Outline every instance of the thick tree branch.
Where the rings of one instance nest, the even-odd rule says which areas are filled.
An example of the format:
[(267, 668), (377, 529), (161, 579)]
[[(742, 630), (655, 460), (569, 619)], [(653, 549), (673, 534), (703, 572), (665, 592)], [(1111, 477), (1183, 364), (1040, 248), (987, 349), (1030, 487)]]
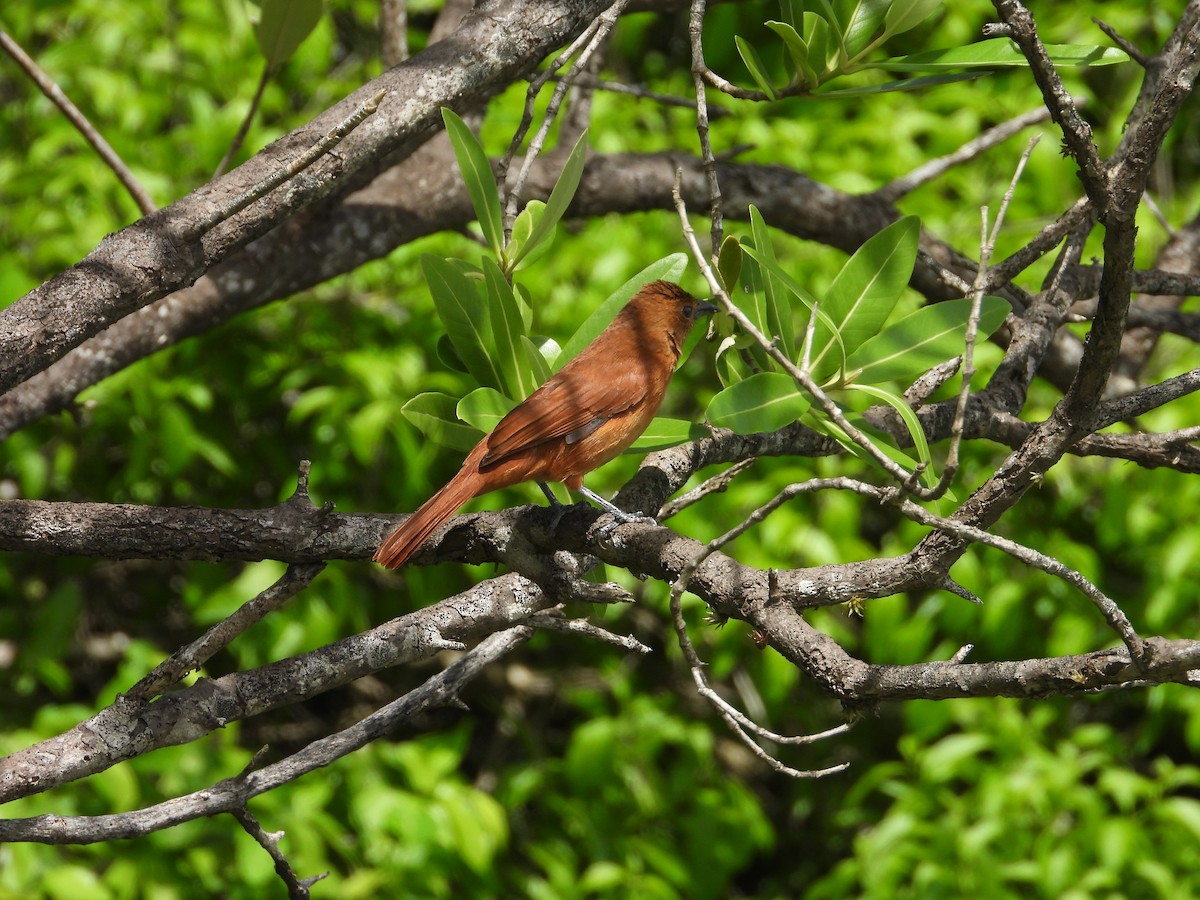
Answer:
[[(203, 273), (302, 208), (337, 194), (349, 194), (414, 147), (439, 123), (442, 106), (463, 110), (476, 105), (533, 69), (548, 52), (577, 34), (609, 5), (605, 0), (494, 0), (473, 12), (456, 32), (374, 80), (228, 174), (102, 241), (87, 258), (0, 312), (0, 393), (20, 383), (104, 328), (145, 305), (194, 282)], [(293, 179), (285, 190), (278, 190), (197, 239), (185, 239), (193, 225), (301, 153), (370, 98), (383, 92), (387, 95), (378, 112), (340, 144), (337, 158), (326, 158)]]
[[(81, 391), (139, 359), (217, 326), (239, 313), (313, 286), (386, 254), (399, 245), (438, 231), (464, 229), (474, 215), (445, 137), (438, 135), (410, 158), (343, 202), (301, 221), (292, 220), (219, 265), (191, 287), (175, 293), (121, 320), (25, 383), (0, 397), (0, 439), (39, 417), (69, 406)], [(724, 214), (745, 222), (752, 203), (774, 227), (851, 253), (901, 214), (872, 194), (851, 195), (833, 189), (782, 166), (718, 164)], [(709, 186), (700, 159), (672, 154), (592, 156), (570, 212), (580, 218), (671, 208), (670, 192), (676, 166), (685, 168), (681, 189), (688, 205), (709, 203)], [(945, 265), (968, 281), (974, 277), (975, 263), (926, 231), (912, 284), (933, 302), (960, 296), (942, 277)], [(557, 172), (552, 166), (535, 166), (525, 198), (547, 198)], [(1074, 361), (1057, 362), (1053, 350), (1044, 361), (1043, 370), (1065, 388), (1074, 370)]]
[[(1127, 142), (1129, 153), (1111, 172), (1097, 170), (1089, 129), (1060, 95), (1062, 89), (1035, 32), (1031, 16), (1016, 0), (996, 0), (996, 5), (1026, 55), (1055, 119), (1067, 133), (1068, 146), (1080, 165), (1086, 190), (1104, 225), (1104, 264), (1097, 311), (1074, 382), (1052, 416), (1038, 428), (958, 510), (953, 518), (965, 525), (986, 529), (1022, 498), (1024, 492), (1051, 468), (1072, 445), (1095, 430), (1098, 404), (1119, 350), (1130, 300), (1136, 227), (1133, 218), (1159, 145), (1190, 91), (1200, 64), (1200, 31), (1186, 15), (1170, 44), (1178, 49), (1166, 63), (1154, 104)], [(961, 539), (940, 532), (925, 539), (915, 551), (940, 572), (968, 546)]]
[(0, 760), (0, 803), (46, 790), (100, 772), (117, 763), (159, 748), (192, 742), (232, 722), (307, 699), (382, 669), (428, 658), (445, 649), (461, 649), (524, 620), (528, 616), (554, 605), (530, 581), (515, 574), (485, 581), (470, 590), (351, 637), (344, 638), (319, 649), (255, 669), (200, 681), (191, 687), (171, 692), (149, 704), (123, 694), (110, 706), (71, 729)]
[[(70, 817), (47, 815), (23, 819), (0, 820), (0, 841), (20, 840), (56, 844), (90, 843), (137, 837), (198, 818), (239, 809), (249, 800), (341, 758), (384, 735), (422, 711), (456, 701), (462, 688), (485, 668), (532, 636), (534, 628), (522, 626), (491, 634), (474, 649), (416, 689), (389, 704), (349, 728), (315, 742), (284, 760), (139, 811), (109, 815)], [(7, 787), (0, 772), (0, 797)]]

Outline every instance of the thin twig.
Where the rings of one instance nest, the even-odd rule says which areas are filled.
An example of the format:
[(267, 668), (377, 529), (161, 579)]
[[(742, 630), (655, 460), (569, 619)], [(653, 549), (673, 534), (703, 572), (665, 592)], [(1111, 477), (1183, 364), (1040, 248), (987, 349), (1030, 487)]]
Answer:
[(220, 177), (226, 170), (234, 156), (241, 149), (249, 130), (250, 126), (259, 107), (267, 85), (274, 71), (270, 62), (264, 61), (263, 70), (250, 105), (234, 137), (214, 172), (213, 180)]
[(711, 477), (696, 487), (664, 504), (655, 518), (661, 523), (710, 494), (723, 493), (736, 476), (754, 464), (757, 458), (751, 457), (746, 459), (740, 460), (716, 475)]
[(974, 649), (974, 644), (968, 643), (961, 647), (953, 655), (949, 661), (953, 663), (964, 663), (969, 655)]
[(244, 804), (243, 805), (230, 811), (231, 815), (237, 820), (242, 827), (268, 854), (272, 859), (275, 870), (285, 884), (290, 900), (308, 900), (311, 886), (329, 875), (328, 871), (305, 879), (299, 878), (279, 846), (285, 832), (267, 832)]
[(891, 506), (913, 521), (952, 535), (968, 542), (981, 544), (1002, 551), (1032, 568), (1037, 568), (1062, 580), (1075, 588), (1092, 602), (1125, 644), (1135, 662), (1143, 660), (1145, 655), (1143, 642), (1119, 606), (1079, 572), (1051, 557), (1022, 544), (956, 520), (934, 514), (910, 500), (896, 497), (896, 488), (884, 488), (846, 477), (814, 479), (789, 485), (780, 491), (770, 500), (756, 509), (736, 527), (710, 543), (719, 545), (743, 533), (795, 497), (823, 490), (839, 490), (853, 492)]
[(707, 99), (703, 73), (705, 68), (703, 49), (703, 24), (707, 0), (693, 0), (690, 9), (688, 31), (691, 51), (692, 73), (695, 96), (696, 128), (701, 148), (703, 169), (708, 183), (710, 207), (710, 256), (715, 261), (720, 251), (723, 230), (721, 192), (717, 175), (717, 167), (711, 144)]
[(383, 68), (389, 69), (401, 63), (409, 57), (407, 0), (381, 0), (379, 12), (380, 52)]
[(1175, 239), (1178, 235), (1178, 231), (1171, 223), (1150, 192), (1148, 191), (1142, 196), (1142, 201), (1154, 216), (1169, 238)]
[[(690, 639), (682, 612), (681, 599), (687, 577), (694, 568), (689, 564), (672, 587), (670, 595), (670, 608), (678, 642), (686, 658), (698, 693), (710, 703), (729, 729), (757, 757), (778, 773), (797, 779), (820, 778), (843, 771), (850, 766), (848, 762), (818, 770), (798, 770), (785, 764), (762, 748), (750, 735), (785, 744), (808, 744), (846, 732), (850, 726), (843, 724), (814, 735), (786, 736), (769, 731), (751, 720), (719, 696), (708, 683), (703, 673), (703, 665)], [(698, 567), (701, 559), (691, 561)]]
[(1009, 120), (988, 130), (951, 153), (925, 163), (908, 173), (893, 180), (875, 191), (874, 195), (884, 202), (893, 204), (918, 187), (940, 176), (953, 167), (973, 159), (992, 147), (1027, 128), (1045, 121), (1049, 118), (1049, 112), (1044, 106)]
[(964, 341), (964, 350), (962, 356), (962, 381), (956, 405), (946, 462), (938, 482), (923, 499), (934, 499), (942, 496), (952, 483), (959, 469), (959, 454), (964, 431), (967, 405), (976, 371), (974, 358), (988, 266), (1018, 182), (1033, 151), (1040, 139), (1040, 135), (1034, 135), (1029, 141), (1017, 164), (1009, 185), (1002, 199), (994, 223), (989, 231), (987, 220), (987, 206), (981, 208), (981, 241), (979, 266), (970, 295), (971, 305)]
[(776, 100), (792, 97), (804, 97), (811, 96), (811, 90), (807, 84), (798, 84), (782, 88), (776, 88), (774, 97), (760, 90), (742, 88), (729, 81), (702, 63), (701, 74), (705, 81), (723, 93), (736, 99), (753, 102), (772, 102)]
[(562, 616), (542, 613), (529, 616), (526, 620), (527, 624), (543, 629), (582, 635), (614, 646), (624, 650), (645, 654), (651, 653), (651, 648), (631, 636), (616, 634), (585, 620), (566, 618)]
[[(651, 101), (662, 105), (694, 110), (696, 101), (691, 98), (667, 94), (651, 90), (640, 84), (629, 84), (603, 79), (590, 74), (581, 72), (572, 77), (573, 86), (613, 93), (617, 93)], [(708, 108), (708, 116), (710, 120), (726, 117), (733, 114), (730, 110), (717, 106)], [(550, 79), (556, 82), (561, 81), (563, 77), (556, 74)]]
[(1078, 165), (1080, 176), (1086, 193), (1103, 213), (1109, 202), (1109, 176), (1094, 140), (1091, 127), (1081, 116), (1038, 35), (1034, 18), (1028, 9), (1017, 0), (994, 0), (994, 4), (1002, 20), (1011, 30), (1010, 37), (1018, 46), (1028, 61), (1031, 72), (1041, 91), (1045, 105), (1063, 134), (1065, 148)]
[(130, 195), (143, 215), (148, 215), (157, 208), (149, 194), (103, 137), (60, 88), (14, 40), (10, 35), (0, 29), (0, 46), (26, 73), (42, 92), (66, 117), (113, 172)]
[(346, 729), (315, 741), (291, 756), (263, 768), (228, 779), (198, 791), (131, 812), (93, 816), (68, 816), (50, 815), (0, 820), (0, 841), (29, 841), (53, 844), (83, 844), (137, 837), (202, 817), (234, 811), (252, 799), (352, 753), (427, 709), (453, 704), (462, 688), (485, 668), (527, 640), (536, 630), (525, 625), (494, 633), (417, 688), (390, 703)]
[(906, 403), (914, 409), (921, 407), (929, 397), (958, 372), (963, 358), (959, 356), (936, 365), (921, 376), (904, 392), (903, 397)]
[(199, 668), (209, 659), (270, 612), (280, 608), (309, 585), (325, 567), (324, 563), (291, 565), (276, 582), (189, 644), (179, 649), (140, 680), (125, 694), (128, 699), (138, 702), (148, 702), (168, 687), (176, 683), (189, 672)]
[[(505, 185), (508, 168), (532, 120), (533, 104), (539, 91), (553, 73), (557, 71), (578, 48), (582, 47), (575, 62), (574, 71), (582, 70), (615, 25), (629, 0), (618, 0), (594, 21), (548, 68), (543, 77), (531, 81), (521, 121), (508, 150), (498, 169), (498, 183)], [(517, 204), (535, 160), (539, 154), (567, 90), (574, 81), (571, 72), (556, 84), (538, 130), (531, 140), (516, 179), (506, 193), (503, 221), (505, 242), (510, 238), (517, 213)]]
[(1054, 222), (1044, 228), (1023, 247), (992, 268), (986, 288), (986, 292), (993, 292), (1005, 286), (1031, 265), (1059, 244), (1068, 235), (1083, 225), (1094, 221), (1096, 214), (1092, 203), (1086, 196), (1080, 198)]
[(1121, 49), (1132, 58), (1144, 69), (1149, 67), (1151, 59), (1145, 54), (1138, 47), (1118, 33), (1114, 27), (1096, 17), (1091, 17), (1091, 21)]
[(377, 110), (388, 91), (384, 90), (363, 102), (355, 111), (293, 161), (188, 225), (183, 234), (185, 240), (194, 241), (307, 168), (327, 153)]
[(816, 742), (848, 731), (850, 726), (843, 724), (813, 735), (786, 736), (772, 732), (752, 720), (722, 698), (713, 690), (703, 672), (704, 666), (690, 638), (682, 610), (682, 596), (691, 577), (709, 556), (730, 539), (727, 534), (711, 541), (682, 568), (670, 591), (669, 605), (678, 642), (687, 662), (698, 693), (710, 703), (732, 733), (760, 759), (776, 772), (795, 778), (819, 778), (845, 770), (850, 764), (845, 763), (819, 770), (798, 770), (788, 766), (761, 747), (751, 735), (781, 744), (802, 745)]
[(755, 722), (725, 700), (712, 688), (704, 674), (704, 666), (690, 638), (682, 610), (682, 596), (691, 578), (708, 557), (751, 527), (753, 514), (737, 526), (710, 541), (682, 567), (671, 588), (669, 605), (678, 643), (687, 661), (698, 693), (708, 701), (733, 733), (756, 755), (776, 771), (794, 778), (819, 778), (842, 771), (848, 767), (849, 762), (819, 770), (798, 770), (787, 766), (756, 743), (751, 735), (781, 744), (805, 745), (844, 733), (850, 729), (850, 724), (843, 724), (812, 735), (785, 736), (771, 731)]

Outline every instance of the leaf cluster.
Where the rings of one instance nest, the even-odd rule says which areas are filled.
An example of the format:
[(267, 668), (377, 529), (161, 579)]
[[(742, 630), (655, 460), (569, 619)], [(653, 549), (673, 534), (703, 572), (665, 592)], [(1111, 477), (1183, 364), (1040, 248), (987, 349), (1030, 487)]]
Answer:
[[(967, 45), (883, 59), (871, 58), (886, 41), (915, 28), (944, 6), (942, 0), (823, 0), (806, 4), (801, 0), (784, 0), (780, 3), (782, 20), (765, 23), (783, 42), (793, 70), (786, 86), (776, 87), (757, 48), (740, 36), (734, 37), (738, 52), (760, 90), (772, 101), (784, 95), (811, 95), (823, 97), (849, 97), (897, 91), (913, 91), (977, 77), (999, 68), (1029, 65), (1015, 44), (1006, 38), (995, 38)], [(1127, 54), (1115, 48), (1091, 45), (1048, 45), (1046, 49), (1057, 66), (1087, 66), (1106, 65), (1128, 61)], [(830, 81), (871, 69), (907, 73), (914, 77), (854, 87), (827, 88)]]

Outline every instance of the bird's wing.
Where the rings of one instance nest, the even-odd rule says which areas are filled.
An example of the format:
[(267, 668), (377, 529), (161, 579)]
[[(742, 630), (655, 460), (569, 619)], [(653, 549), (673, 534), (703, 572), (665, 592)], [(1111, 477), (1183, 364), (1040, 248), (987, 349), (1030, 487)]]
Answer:
[(574, 443), (591, 433), (606, 421), (631, 410), (646, 399), (645, 377), (638, 378), (632, 370), (625, 369), (606, 373), (604, 378), (571, 378), (564, 369), (501, 419), (487, 439), (488, 450), (481, 463), (487, 465), (494, 464), (525, 449), (559, 438), (565, 438), (568, 443)]

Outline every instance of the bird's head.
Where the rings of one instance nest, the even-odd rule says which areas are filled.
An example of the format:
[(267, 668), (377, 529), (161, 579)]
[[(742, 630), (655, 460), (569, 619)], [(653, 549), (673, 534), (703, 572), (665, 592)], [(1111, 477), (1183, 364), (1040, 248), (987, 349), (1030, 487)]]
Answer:
[(652, 334), (662, 334), (666, 336), (674, 352), (678, 356), (688, 335), (698, 318), (711, 314), (718, 309), (714, 304), (698, 299), (673, 282), (658, 280), (644, 285), (630, 301), (626, 309), (636, 321), (639, 329)]

